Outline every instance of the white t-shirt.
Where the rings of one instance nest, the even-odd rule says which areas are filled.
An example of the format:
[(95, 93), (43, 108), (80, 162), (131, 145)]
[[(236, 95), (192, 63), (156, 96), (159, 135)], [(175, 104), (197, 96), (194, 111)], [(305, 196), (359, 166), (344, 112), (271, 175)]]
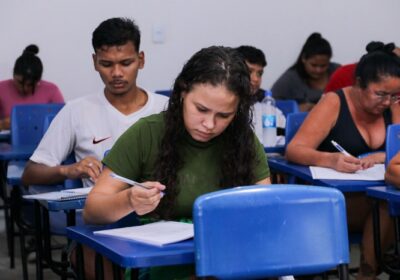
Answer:
[[(125, 115), (119, 111), (109, 103), (104, 94), (99, 94), (82, 97), (67, 103), (55, 117), (49, 127), (31, 158), (32, 161), (53, 167), (61, 164), (73, 150), (77, 162), (88, 156), (92, 156), (100, 160), (103, 158), (105, 151), (109, 150), (124, 131), (141, 118), (153, 114), (161, 112), (167, 108), (168, 98), (162, 95), (152, 93), (146, 91), (148, 98), (147, 103), (139, 110), (129, 115)], [(83, 179), (84, 187), (92, 186), (94, 184), (88, 179)]]

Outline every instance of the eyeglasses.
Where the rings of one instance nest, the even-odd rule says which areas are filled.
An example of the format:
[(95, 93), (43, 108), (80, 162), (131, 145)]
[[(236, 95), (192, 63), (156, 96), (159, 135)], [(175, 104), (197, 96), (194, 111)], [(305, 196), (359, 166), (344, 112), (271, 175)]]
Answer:
[(373, 91), (374, 95), (381, 101), (379, 102), (385, 101), (388, 97), (390, 101), (392, 103), (398, 103), (400, 100), (400, 93), (398, 93), (392, 94), (381, 91)]

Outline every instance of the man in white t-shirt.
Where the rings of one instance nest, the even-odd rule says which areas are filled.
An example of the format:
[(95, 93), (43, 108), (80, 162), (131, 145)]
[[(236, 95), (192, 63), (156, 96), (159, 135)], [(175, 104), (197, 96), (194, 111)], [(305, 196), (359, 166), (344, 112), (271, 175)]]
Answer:
[[(75, 179), (82, 178), (85, 186), (93, 185), (100, 173), (102, 168), (101, 160), (104, 155), (105, 151), (109, 150), (121, 134), (130, 126), (141, 118), (161, 111), (167, 107), (168, 98), (159, 94), (155, 94), (138, 87), (136, 83), (138, 72), (144, 65), (144, 54), (140, 49), (140, 32), (138, 27), (132, 20), (124, 18), (111, 18), (101, 23), (93, 33), (92, 44), (94, 49), (93, 60), (95, 69), (99, 74), (105, 86), (104, 93), (82, 97), (67, 103), (64, 107), (55, 117), (27, 165), (22, 177), (24, 185), (33, 185), (54, 184), (62, 182), (66, 179)], [(67, 165), (61, 163), (73, 152), (75, 153), (76, 163)]]

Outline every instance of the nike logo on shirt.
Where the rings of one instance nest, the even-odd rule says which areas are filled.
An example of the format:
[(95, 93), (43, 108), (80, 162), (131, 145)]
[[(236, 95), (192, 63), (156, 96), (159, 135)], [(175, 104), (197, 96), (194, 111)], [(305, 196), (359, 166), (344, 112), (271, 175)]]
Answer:
[(112, 136), (108, 136), (110, 137), (107, 137), (96, 140), (96, 138), (94, 137), (92, 142), (93, 144), (97, 144), (106, 140), (110, 138)]

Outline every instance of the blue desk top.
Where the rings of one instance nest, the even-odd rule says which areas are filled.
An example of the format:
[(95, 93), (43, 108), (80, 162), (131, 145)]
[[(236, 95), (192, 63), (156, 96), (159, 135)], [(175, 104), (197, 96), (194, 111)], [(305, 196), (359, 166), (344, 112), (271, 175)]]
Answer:
[(0, 142), (10, 142), (11, 139), (11, 135), (10, 130), (1, 130), (0, 133)]
[(373, 197), (393, 202), (397, 202), (400, 203), (400, 190), (392, 186), (381, 186), (377, 187), (371, 187), (367, 188), (367, 195)]
[(285, 149), (285, 146), (283, 145), (278, 145), (280, 146), (270, 147), (264, 147), (265, 154), (266, 153), (276, 153), (283, 154)]
[(391, 216), (395, 216), (396, 217), (400, 216), (400, 190), (392, 186), (391, 186), (385, 185), (387, 186), (371, 187), (367, 188), (367, 195), (371, 197), (383, 200), (385, 200), (388, 202), (389, 212)]
[(10, 161), (7, 167), (7, 181), (9, 185), (14, 186), (22, 185), (22, 183), (21, 179), (26, 163), (26, 161), (25, 160), (21, 160), (17, 161)]
[[(44, 207), (49, 211), (63, 211), (83, 209), (85, 204), (86, 198), (83, 198), (79, 199), (75, 199), (60, 201), (56, 201), (38, 200), (40, 204)], [(29, 194), (46, 193), (44, 192), (60, 191), (64, 189), (64, 185), (47, 185), (43, 186), (39, 185), (33, 185), (29, 187)]]
[(80, 243), (89, 246), (99, 253), (105, 256), (115, 263), (123, 267), (140, 268), (156, 266), (176, 265), (189, 264), (194, 263), (194, 240), (189, 240), (161, 247), (149, 245), (125, 239), (115, 238), (116, 237), (94, 235), (93, 231), (101, 230), (108, 228), (105, 226), (95, 226), (86, 225), (82, 226), (67, 227), (67, 237)]
[(310, 171), (308, 166), (291, 163), (286, 160), (282, 157), (269, 157), (268, 162), (269, 166), (272, 170), (292, 175), (315, 185), (333, 187), (338, 189), (344, 192), (355, 192), (366, 191), (367, 187), (377, 186), (381, 186), (386, 183), (383, 181), (372, 181), (350, 180), (337, 180), (317, 179), (313, 179)]
[(0, 160), (6, 161), (13, 160), (28, 160), (33, 153), (36, 147), (36, 145), (31, 145), (21, 146), (15, 147), (8, 143), (0, 143)]
[(83, 209), (85, 204), (86, 198), (82, 198), (84, 199), (77, 199), (62, 201), (40, 201), (40, 203), (50, 211), (59, 211), (66, 210), (64, 211)]

